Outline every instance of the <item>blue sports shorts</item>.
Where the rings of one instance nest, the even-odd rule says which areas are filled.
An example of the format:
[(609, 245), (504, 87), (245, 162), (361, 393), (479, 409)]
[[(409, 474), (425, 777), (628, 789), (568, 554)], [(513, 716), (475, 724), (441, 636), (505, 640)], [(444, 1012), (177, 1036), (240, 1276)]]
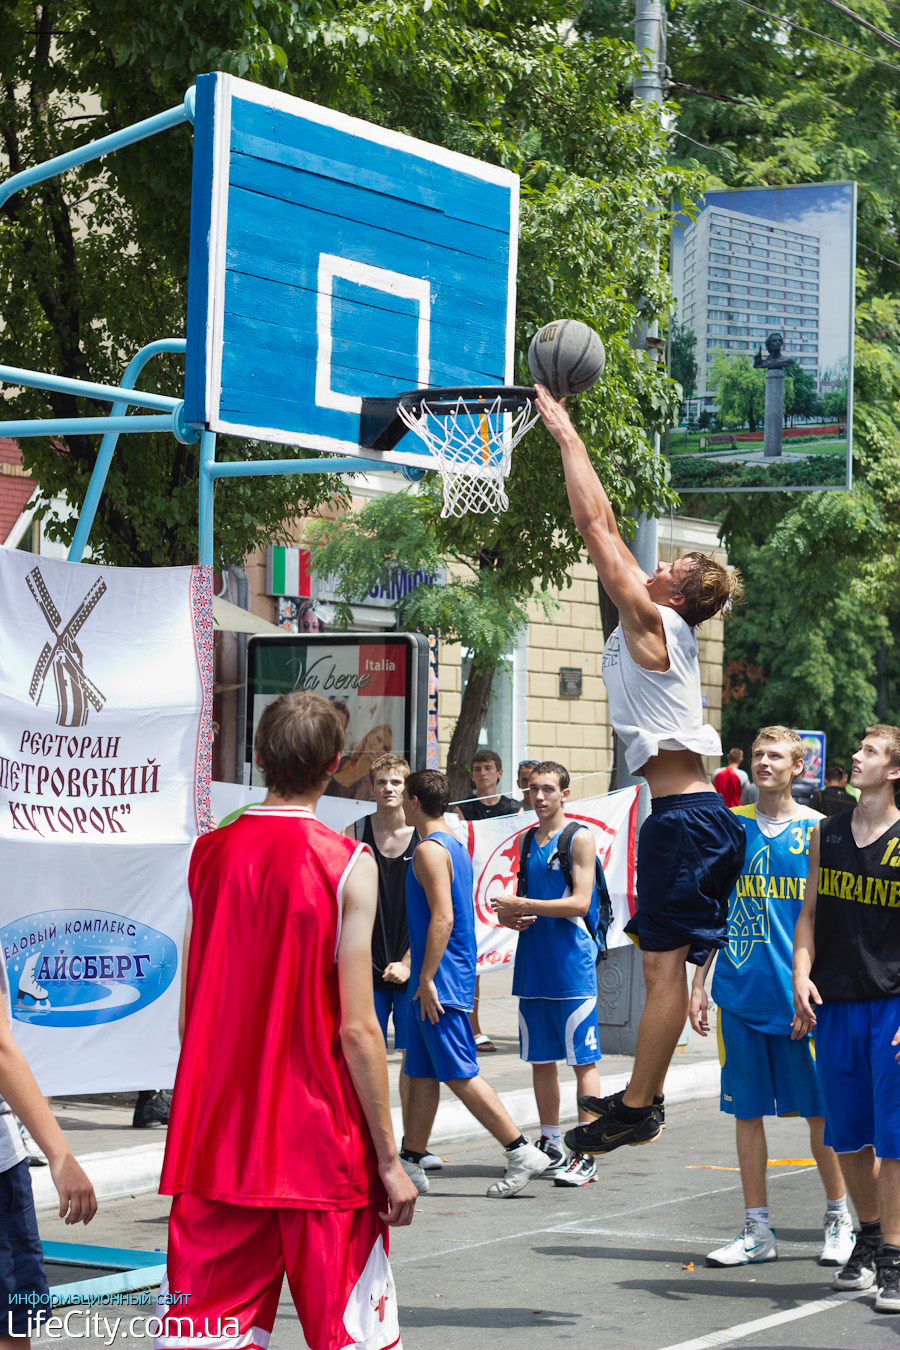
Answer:
[(468, 1012), (460, 1009), (446, 1007), (438, 1022), (433, 1025), (426, 1019), (422, 1021), (419, 1002), (409, 1001), (405, 1071), (409, 1077), (436, 1079), (440, 1082), (473, 1078), (479, 1074), (475, 1043)]
[(818, 1084), (814, 1046), (810, 1037), (794, 1042), (789, 1035), (764, 1032), (749, 1026), (742, 1018), (720, 1007), (718, 1011), (718, 1040), (721, 1075), (720, 1110), (741, 1119), (754, 1119), (765, 1116), (801, 1116), (807, 1118), (824, 1116), (824, 1108)]
[(393, 1017), (394, 1037), (394, 1050), (404, 1050), (407, 1044), (408, 1000), (408, 982), (403, 984), (385, 985), (374, 990), (374, 998), (376, 1014), (387, 1046), (388, 1042), (388, 1025), (389, 1017)]
[(688, 961), (701, 966), (712, 951), (726, 946), (728, 901), (743, 867), (746, 841), (744, 828), (715, 791), (653, 798), (651, 814), (640, 829), (637, 862), (637, 910), (624, 930), (643, 951), (669, 951), (688, 946)]
[(580, 998), (551, 999), (547, 998), (520, 998), (519, 1003), (519, 1039), (521, 1060), (532, 1063), (548, 1063), (563, 1060), (570, 1065), (592, 1064), (601, 1058), (596, 996)]
[(900, 1025), (900, 997), (871, 1000), (824, 1003), (817, 1009), (816, 1050), (820, 1085), (825, 1107), (825, 1140), (837, 1153), (852, 1153), (871, 1145), (879, 1158), (900, 1159), (900, 1066), (895, 1059), (898, 1049), (890, 1044)]
[(46, 1315), (51, 1312), (48, 1286), (36, 1220), (28, 1162), (26, 1158), (0, 1174), (0, 1320), (0, 1335), (25, 1334), (28, 1329), (28, 1315), (43, 1310)]

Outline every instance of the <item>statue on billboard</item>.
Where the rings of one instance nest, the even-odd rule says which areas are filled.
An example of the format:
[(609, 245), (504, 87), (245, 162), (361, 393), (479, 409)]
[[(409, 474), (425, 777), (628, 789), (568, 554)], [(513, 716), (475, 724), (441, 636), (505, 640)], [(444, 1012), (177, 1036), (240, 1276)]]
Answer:
[(754, 358), (754, 368), (765, 369), (764, 458), (781, 457), (784, 419), (784, 381), (785, 371), (797, 363), (795, 358), (783, 355), (784, 335), (778, 330), (769, 333), (765, 341), (768, 357), (764, 358), (760, 348)]

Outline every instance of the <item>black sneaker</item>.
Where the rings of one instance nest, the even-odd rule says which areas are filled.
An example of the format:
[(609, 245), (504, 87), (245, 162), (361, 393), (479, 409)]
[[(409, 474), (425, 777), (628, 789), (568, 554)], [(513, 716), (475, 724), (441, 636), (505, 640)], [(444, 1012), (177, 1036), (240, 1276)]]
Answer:
[(575, 1152), (594, 1154), (607, 1153), (624, 1145), (635, 1146), (651, 1142), (658, 1138), (662, 1130), (659, 1109), (655, 1107), (648, 1108), (647, 1114), (635, 1122), (622, 1119), (615, 1110), (616, 1103), (601, 1117), (591, 1123), (579, 1126), (565, 1134), (564, 1141), (567, 1147)]
[[(585, 1096), (578, 1098), (578, 1106), (587, 1113), (599, 1118), (605, 1116), (612, 1106), (621, 1102), (624, 1095), (624, 1090), (604, 1098)], [(663, 1095), (655, 1095), (653, 1101), (653, 1107), (657, 1111), (660, 1122), (661, 1128), (665, 1128), (665, 1100)]]
[(877, 1290), (874, 1307), (876, 1311), (894, 1313), (900, 1313), (900, 1258), (880, 1253), (876, 1259), (876, 1276)]
[(139, 1093), (134, 1111), (132, 1123), (132, 1128), (151, 1128), (155, 1126), (164, 1126), (168, 1124), (169, 1118), (170, 1101), (169, 1094), (162, 1091), (149, 1092), (144, 1091)]
[(864, 1290), (870, 1288), (875, 1281), (875, 1267), (876, 1257), (880, 1244), (877, 1240), (873, 1242), (860, 1236), (856, 1241), (853, 1251), (847, 1263), (835, 1276), (832, 1287), (836, 1290)]

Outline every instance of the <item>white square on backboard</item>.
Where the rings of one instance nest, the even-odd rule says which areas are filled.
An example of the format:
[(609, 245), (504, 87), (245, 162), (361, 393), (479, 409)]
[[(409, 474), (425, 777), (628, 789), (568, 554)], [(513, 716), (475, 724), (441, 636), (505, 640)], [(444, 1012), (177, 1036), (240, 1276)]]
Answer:
[(417, 382), (420, 388), (428, 386), (430, 366), (429, 356), (431, 289), (429, 281), (325, 253), (319, 255), (317, 313), (317, 353), (315, 391), (316, 405), (358, 414), (361, 410), (361, 397), (335, 391), (331, 386), (332, 350), (332, 279), (339, 277), (355, 284), (413, 300), (418, 306), (417, 341)]

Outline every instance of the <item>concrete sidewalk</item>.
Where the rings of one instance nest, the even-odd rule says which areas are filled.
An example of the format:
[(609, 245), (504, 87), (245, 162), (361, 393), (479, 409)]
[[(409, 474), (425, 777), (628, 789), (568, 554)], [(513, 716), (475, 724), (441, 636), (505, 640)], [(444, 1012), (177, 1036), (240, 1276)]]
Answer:
[[(54, 1098), (53, 1110), (76, 1156), (86, 1168), (100, 1199), (110, 1199), (157, 1190), (165, 1142), (165, 1129), (132, 1129), (133, 1094), (94, 1096)], [(531, 1082), (531, 1069), (518, 1058), (518, 1001), (511, 996), (512, 971), (502, 971), (484, 976), (481, 988), (480, 1023), (497, 1048), (497, 1053), (478, 1056), (483, 1074), (499, 1094), (515, 1123), (529, 1129), (538, 1124)], [(667, 1103), (718, 1096), (719, 1069), (715, 1034), (713, 1030), (705, 1040), (691, 1034), (675, 1054), (666, 1082)], [(481, 1135), (482, 1128), (446, 1088), (441, 1089), (441, 1101), (430, 1141), (438, 1152), (452, 1154), (452, 1142)], [(604, 1056), (600, 1064), (602, 1094), (623, 1089), (631, 1073), (631, 1056)], [(47, 1167), (30, 1169), (36, 1205), (40, 1210), (55, 1207), (59, 1203)], [(560, 1064), (562, 1119), (574, 1123), (576, 1112), (574, 1075)], [(401, 1056), (392, 1050), (388, 1056), (393, 1121), (398, 1141), (402, 1132), (397, 1082)]]

